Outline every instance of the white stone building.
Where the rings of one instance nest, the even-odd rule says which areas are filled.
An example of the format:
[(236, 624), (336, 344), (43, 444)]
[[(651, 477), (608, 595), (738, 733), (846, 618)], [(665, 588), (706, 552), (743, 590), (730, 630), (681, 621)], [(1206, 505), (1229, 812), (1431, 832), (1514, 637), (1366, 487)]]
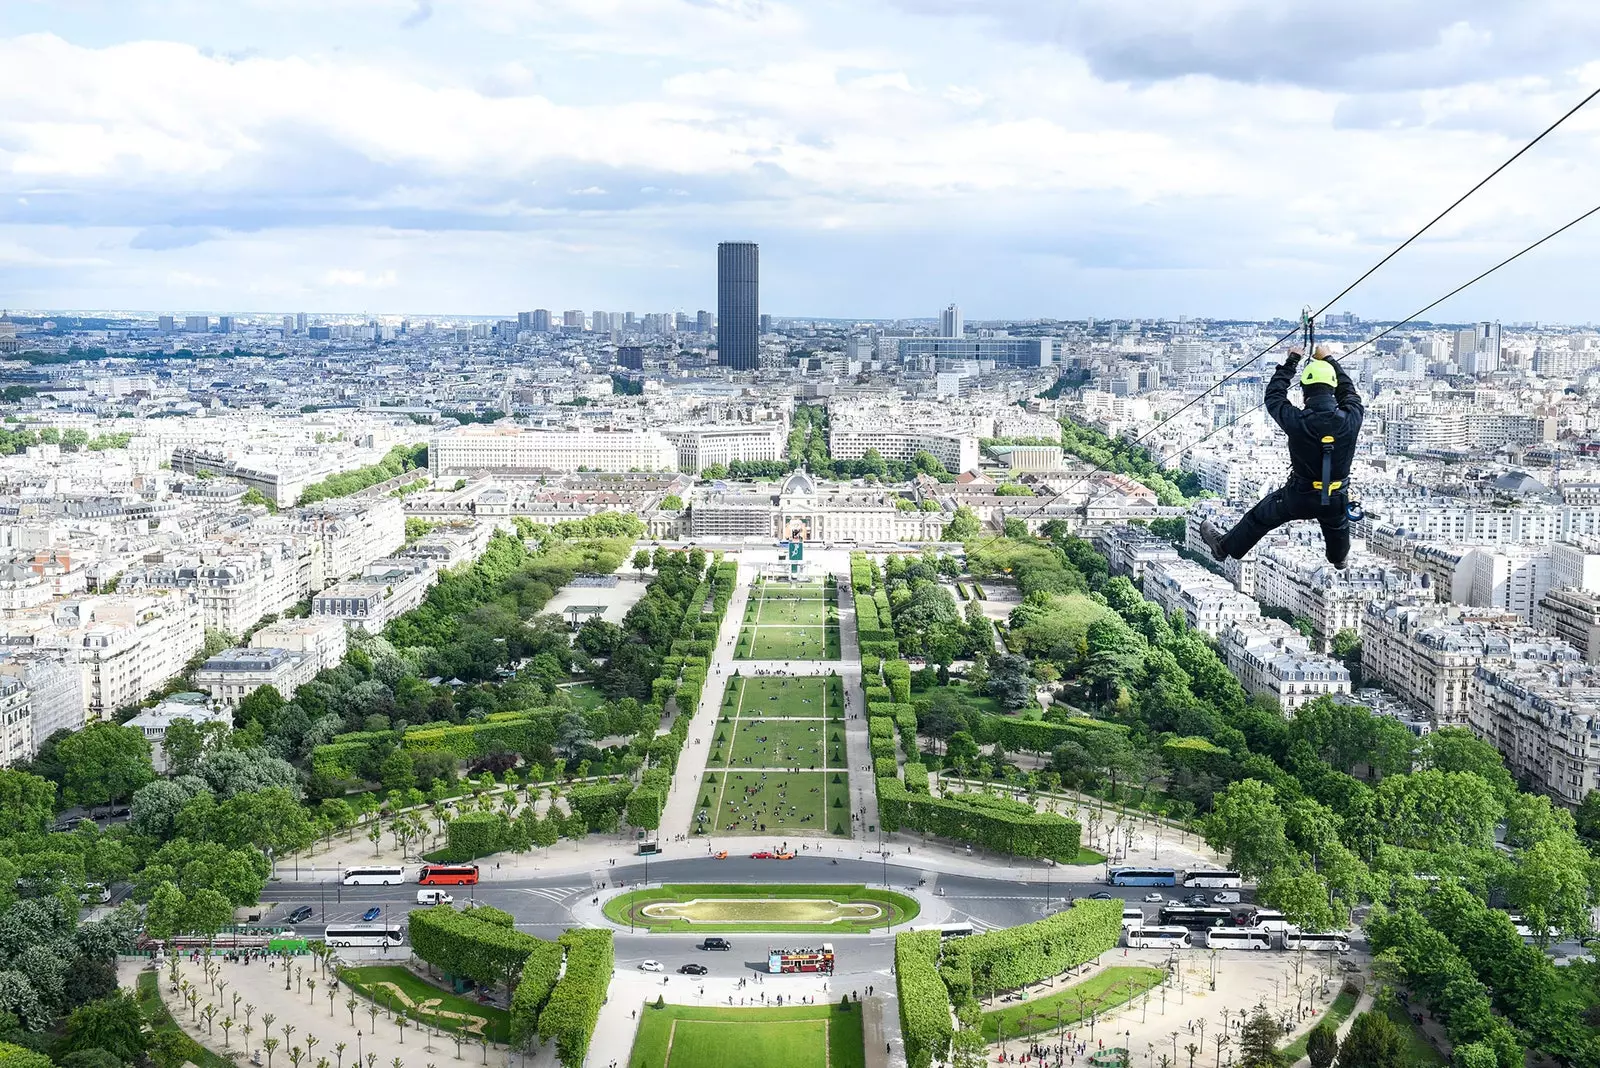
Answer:
[(312, 679), (320, 668), (316, 655), (279, 648), (234, 648), (225, 650), (206, 660), (195, 674), (195, 684), (207, 691), (213, 699), (225, 708), (234, 709), (251, 693), (267, 685), (273, 686), (285, 700), (291, 699), (300, 686)]
[(1215, 637), (1225, 628), (1235, 622), (1260, 619), (1260, 607), (1256, 600), (1242, 595), (1224, 579), (1187, 560), (1155, 564), (1145, 571), (1144, 595), (1168, 613), (1178, 612), (1184, 616), (1190, 628)]
[(36, 742), (30, 692), (16, 676), (0, 674), (0, 767), (8, 767), (31, 758), (36, 750)]
[(250, 639), (250, 649), (282, 649), (308, 655), (316, 665), (314, 672), (337, 667), (343, 660), (347, 650), (347, 635), (345, 627), (341, 623), (326, 619), (301, 618), (282, 620), (262, 627), (253, 633)]
[(1220, 650), (1227, 665), (1248, 692), (1269, 696), (1284, 713), (1292, 714), (1303, 705), (1321, 698), (1348, 695), (1351, 691), (1351, 677), (1344, 665), (1331, 658), (1312, 652), (1308, 640), (1295, 629), (1279, 620), (1262, 619), (1252, 622), (1235, 622), (1222, 631), (1219, 637)]
[(476, 424), (436, 432), (429, 445), (429, 464), (433, 477), (520, 475), (583, 470), (611, 472), (678, 470), (678, 449), (660, 430), (583, 428), (573, 429), (536, 429), (513, 426)]
[(1472, 678), (1471, 728), (1502, 753), (1512, 774), (1568, 808), (1576, 808), (1589, 792), (1600, 788), (1600, 673), (1592, 666), (1569, 663), (1483, 663)]

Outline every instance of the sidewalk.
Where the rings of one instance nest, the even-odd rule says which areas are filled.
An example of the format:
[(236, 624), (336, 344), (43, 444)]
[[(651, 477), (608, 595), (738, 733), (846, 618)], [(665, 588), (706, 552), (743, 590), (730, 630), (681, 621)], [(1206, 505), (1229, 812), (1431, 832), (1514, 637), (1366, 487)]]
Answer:
[(847, 574), (838, 577), (840, 632), (843, 662), (840, 672), (844, 681), (846, 716), (846, 749), (850, 772), (852, 811), (862, 817), (852, 823), (852, 838), (860, 842), (876, 837), (868, 828), (878, 824), (878, 809), (876, 797), (876, 778), (873, 772), (869, 733), (862, 689), (862, 671), (858, 641), (854, 593)]

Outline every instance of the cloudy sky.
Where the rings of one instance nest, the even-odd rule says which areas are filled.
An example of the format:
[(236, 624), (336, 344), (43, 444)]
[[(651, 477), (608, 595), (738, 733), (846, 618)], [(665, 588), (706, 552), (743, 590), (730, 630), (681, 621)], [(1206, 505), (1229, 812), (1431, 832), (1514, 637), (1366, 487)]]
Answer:
[[(779, 315), (928, 316), (955, 299), (969, 317), (1272, 316), (1320, 303), (1600, 83), (1600, 4), (1580, 0), (738, 0), (0, 0), (0, 304), (27, 308), (504, 314), (536, 307), (650, 311), (715, 307), (715, 241), (752, 238), (762, 244), (762, 309)], [(1600, 104), (1597, 100), (1341, 306), (1369, 317), (1399, 317), (1600, 201)], [(1595, 320), (1600, 217), (1436, 313), (1437, 318)]]

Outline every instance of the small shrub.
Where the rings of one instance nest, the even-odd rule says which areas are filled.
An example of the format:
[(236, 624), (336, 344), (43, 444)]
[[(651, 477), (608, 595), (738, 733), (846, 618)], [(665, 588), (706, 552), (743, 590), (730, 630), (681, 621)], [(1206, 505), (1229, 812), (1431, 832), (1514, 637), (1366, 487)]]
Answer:
[(664, 994), (659, 994), (654, 1004), (654, 1007), (659, 1010), (665, 1008)]
[(849, 996), (846, 994), (841, 997), (840, 1006), (841, 1011), (847, 1012), (851, 1011), (851, 1004)]

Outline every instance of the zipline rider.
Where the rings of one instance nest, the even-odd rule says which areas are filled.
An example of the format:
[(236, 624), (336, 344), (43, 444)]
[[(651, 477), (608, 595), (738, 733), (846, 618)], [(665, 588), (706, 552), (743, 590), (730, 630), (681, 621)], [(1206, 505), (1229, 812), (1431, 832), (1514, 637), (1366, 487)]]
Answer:
[(1262, 499), (1227, 533), (1222, 535), (1208, 518), (1201, 526), (1201, 537), (1216, 560), (1241, 559), (1271, 530), (1295, 520), (1317, 519), (1322, 531), (1327, 559), (1338, 569), (1345, 569), (1350, 546), (1349, 517), (1349, 473), (1364, 417), (1364, 405), (1346, 371), (1318, 345), (1300, 378), (1305, 408), (1297, 407), (1287, 399), (1290, 385), (1304, 352), (1294, 347), (1266, 385), (1264, 406), (1286, 435), (1292, 470), (1285, 485)]

